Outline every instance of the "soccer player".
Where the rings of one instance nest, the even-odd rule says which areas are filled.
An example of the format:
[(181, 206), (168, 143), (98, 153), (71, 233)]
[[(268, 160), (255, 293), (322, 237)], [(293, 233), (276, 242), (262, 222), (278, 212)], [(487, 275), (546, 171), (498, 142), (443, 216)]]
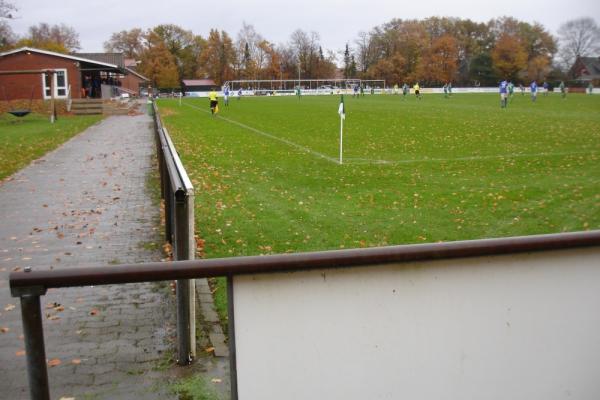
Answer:
[(209, 97), (211, 114), (214, 116), (218, 111), (218, 100), (217, 93), (215, 89), (216, 88), (212, 88), (211, 92), (209, 92)]
[(499, 89), (500, 96), (501, 100), (501, 108), (506, 108), (507, 106), (508, 85), (508, 83), (506, 79), (504, 79), (504, 80), (500, 82)]
[(395, 84), (393, 88), (393, 94), (395, 95), (399, 93), (399, 92), (398, 88), (399, 90), (398, 84)]
[(443, 88), (444, 94), (444, 98), (448, 98), (448, 88), (447, 84), (444, 84)]
[(509, 80), (508, 87), (508, 91), (509, 97), (511, 101), (512, 102), (514, 94), (514, 85), (511, 80), (510, 82)]
[(225, 86), (224, 91), (224, 104), (227, 108), (229, 104), (229, 87), (227, 86)]
[(403, 97), (404, 100), (409, 92), (409, 87), (405, 82), (402, 87)]
[(519, 85), (522, 96), (524, 96), (525, 92), (525, 89), (522, 83), (519, 84)]
[(548, 96), (549, 84), (545, 81), (544, 80), (543, 86), (544, 92), (543, 96), (545, 97)]
[(301, 100), (302, 94), (301, 89), (299, 85), (296, 90), (296, 94), (299, 100), (300, 98)]
[(593, 93), (593, 88), (594, 90), (593, 83), (591, 81), (590, 82), (587, 88), (589, 96), (590, 95), (594, 94)]
[(565, 85), (563, 81), (561, 81), (559, 86), (561, 94), (561, 96), (564, 100), (566, 97), (566, 90)]
[(420, 87), (417, 81), (413, 87), (414, 92), (416, 96), (419, 100), (421, 99), (420, 88)]
[(237, 93), (237, 100), (240, 100), (242, 95), (242, 88), (240, 87)]
[(537, 91), (538, 87), (536, 82), (534, 79), (530, 85), (530, 89), (532, 102), (535, 102), (537, 98)]
[(448, 82), (447, 86), (448, 88), (448, 94), (450, 98), (452, 95), (452, 86), (451, 82)]

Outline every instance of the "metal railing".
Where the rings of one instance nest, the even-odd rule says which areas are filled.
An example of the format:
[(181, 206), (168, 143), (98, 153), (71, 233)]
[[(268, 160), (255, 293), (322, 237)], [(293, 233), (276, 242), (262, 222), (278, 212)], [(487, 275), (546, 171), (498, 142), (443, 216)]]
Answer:
[[(237, 275), (254, 274), (360, 266), (371, 266), (384, 264), (472, 257), (541, 251), (548, 251), (581, 247), (600, 246), (600, 231), (595, 231), (467, 241), (410, 245), (265, 256), (256, 256), (215, 259), (179, 261), (160, 263), (152, 263), (58, 270), (11, 272), (9, 279), (12, 297), (20, 297), (31, 399), (49, 399), (47, 372), (41, 313), (40, 298), (48, 289), (96, 285), (136, 283), (177, 279), (178, 281), (191, 279), (224, 276), (230, 278)], [(237, 389), (235, 357), (234, 323), (231, 312), (229, 316), (232, 399), (237, 399)], [(231, 289), (231, 278), (228, 285)]]
[[(155, 125), (157, 155), (160, 178), (161, 195), (165, 205), (165, 240), (172, 245), (173, 260), (193, 260), (195, 256), (194, 221), (194, 191), (193, 186), (183, 166), (166, 128), (162, 124), (156, 103), (152, 102), (153, 117)], [(176, 291), (177, 303), (178, 365), (188, 365), (196, 354), (195, 323), (195, 285), (194, 280), (185, 279), (177, 281)]]

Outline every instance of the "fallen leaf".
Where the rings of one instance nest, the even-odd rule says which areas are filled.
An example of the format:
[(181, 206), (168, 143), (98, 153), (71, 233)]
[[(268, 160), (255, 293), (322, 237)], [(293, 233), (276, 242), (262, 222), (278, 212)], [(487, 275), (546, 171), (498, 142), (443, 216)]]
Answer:
[(97, 315), (100, 312), (96, 309), (92, 309), (89, 314), (93, 316)]
[(210, 353), (214, 352), (215, 348), (213, 347), (209, 347), (204, 350), (206, 353)]
[(5, 333), (9, 332), (10, 329), (7, 327), (1, 327), (0, 330), (1, 333)]
[(73, 364), (77, 365), (81, 364), (81, 359), (74, 359), (70, 362)]
[(221, 379), (217, 378), (212, 378), (211, 381), (213, 383), (221, 383), (222, 381)]
[(49, 320), (56, 320), (60, 319), (60, 317), (55, 315), (48, 315), (47, 318)]
[(25, 350), (20, 350), (16, 352), (15, 355), (18, 356), (24, 356), (25, 354)]
[(61, 360), (56, 358), (48, 361), (48, 366), (51, 367), (57, 366), (61, 364)]
[(6, 311), (10, 311), (14, 309), (15, 309), (15, 305), (11, 304), (9, 304), (3, 309)]
[(66, 397), (62, 396), (64, 397), (59, 398), (59, 400), (75, 400), (75, 397)]

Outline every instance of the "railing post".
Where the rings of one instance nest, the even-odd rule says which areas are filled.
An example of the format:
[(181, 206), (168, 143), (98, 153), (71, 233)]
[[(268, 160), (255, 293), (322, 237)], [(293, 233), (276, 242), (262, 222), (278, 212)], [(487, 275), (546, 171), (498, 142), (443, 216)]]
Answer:
[[(192, 315), (192, 305), (190, 299), (193, 299), (191, 285), (193, 281), (188, 279), (183, 279), (177, 280), (177, 323), (178, 345), (178, 365), (188, 365), (191, 361), (191, 356), (195, 349), (195, 333), (191, 326), (195, 326), (195, 316)], [(177, 261), (190, 259), (189, 249), (190, 250), (188, 207), (187, 195), (182, 191), (176, 194), (174, 203), (175, 231), (174, 254)], [(194, 344), (192, 348), (192, 341)]]
[(18, 294), (13, 291), (13, 296), (19, 296), (21, 304), (21, 311), (26, 354), (30, 396), (32, 400), (50, 400), (47, 370), (40, 299), (40, 295), (46, 294), (44, 288), (33, 288), (21, 289)]

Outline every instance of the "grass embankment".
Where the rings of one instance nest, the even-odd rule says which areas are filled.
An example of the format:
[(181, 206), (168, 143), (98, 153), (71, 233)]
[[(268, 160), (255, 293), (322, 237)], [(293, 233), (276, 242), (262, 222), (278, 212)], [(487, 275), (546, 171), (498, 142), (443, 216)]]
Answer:
[(47, 152), (56, 148), (61, 144), (100, 120), (102, 116), (62, 116), (52, 125), (47, 116), (36, 114), (30, 114), (22, 118), (17, 118), (4, 113), (0, 118), (0, 181), (26, 166), (32, 161), (43, 156)]
[[(160, 101), (163, 117), (196, 188), (196, 230), (206, 242), (205, 256), (209, 258), (513, 236), (600, 228), (600, 96), (571, 95), (564, 101), (558, 95), (542, 96), (533, 104), (527, 96), (517, 95), (506, 110), (500, 108), (498, 94), (458, 94), (447, 100), (440, 95), (425, 95), (423, 100), (393, 96), (345, 97), (347, 114), (344, 137), (344, 165), (338, 165), (339, 118), (337, 114), (339, 96), (234, 99), (228, 108), (222, 105), (219, 115), (237, 123), (210, 116), (206, 99), (186, 99), (181, 107), (174, 101)], [(226, 303), (224, 283), (220, 281), (216, 303), (222, 308)]]

